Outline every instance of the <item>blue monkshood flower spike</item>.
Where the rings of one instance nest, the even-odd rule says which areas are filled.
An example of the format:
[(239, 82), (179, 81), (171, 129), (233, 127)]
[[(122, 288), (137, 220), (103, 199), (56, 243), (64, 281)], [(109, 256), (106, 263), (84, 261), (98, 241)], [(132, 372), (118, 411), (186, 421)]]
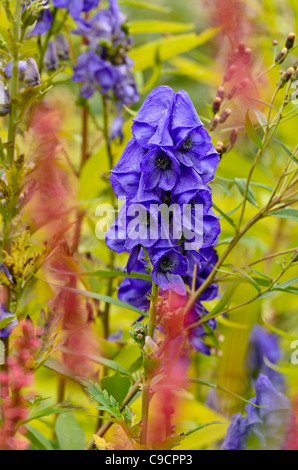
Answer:
[(13, 329), (17, 326), (18, 322), (15, 315), (7, 310), (5, 306), (1, 303), (0, 304), (0, 321), (1, 321), (5, 319), (11, 319), (11, 323), (6, 327), (0, 329), (0, 338), (7, 338), (12, 333)]
[(58, 69), (59, 65), (59, 58), (57, 54), (56, 47), (54, 43), (55, 42), (50, 41), (44, 57), (44, 64), (47, 71), (54, 71)]

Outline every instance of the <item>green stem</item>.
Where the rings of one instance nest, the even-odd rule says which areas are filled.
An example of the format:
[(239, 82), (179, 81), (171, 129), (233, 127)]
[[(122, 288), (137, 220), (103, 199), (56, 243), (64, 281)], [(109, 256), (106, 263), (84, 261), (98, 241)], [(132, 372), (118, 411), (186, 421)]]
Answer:
[[(114, 165), (113, 156), (111, 148), (109, 132), (109, 120), (108, 103), (108, 99), (106, 95), (102, 95), (103, 115), (103, 132), (105, 140), (109, 166), (109, 170), (112, 170)], [(110, 333), (110, 323), (109, 318), (110, 308), (110, 304), (107, 302), (103, 314), (103, 320), (104, 336), (106, 340)], [(109, 269), (113, 271), (115, 264), (115, 253), (111, 251), (110, 256)], [(111, 296), (113, 292), (113, 279), (111, 278), (108, 284), (107, 295)], [(115, 197), (112, 191), (111, 201), (114, 208), (115, 206)]]
[(49, 42), (53, 34), (55, 25), (56, 15), (57, 17), (58, 8), (54, 8), (52, 14), (53, 20), (50, 28), (45, 38), (44, 45), (41, 47), (39, 65), (39, 73), (42, 74), (43, 68), (44, 57), (48, 47)]
[(22, 4), (21, 0), (17, 0), (15, 8), (15, 19), (13, 24), (14, 46), (12, 49), (13, 53), (12, 75), (10, 85), (10, 91), (11, 107), (9, 119), (8, 138), (8, 142), (11, 144), (7, 152), (7, 159), (9, 164), (13, 163), (15, 148), (15, 140), (17, 128), (17, 101), (19, 85), (19, 52), (20, 30), (20, 26), (22, 10)]
[[(144, 368), (143, 384), (142, 405), (142, 419), (141, 440), (141, 444), (145, 446), (147, 445), (148, 433), (149, 416), (150, 400), (151, 378), (151, 370), (147, 368), (145, 361)], [(149, 314), (148, 326), (147, 331), (147, 335), (153, 339), (156, 327), (156, 303), (158, 299), (159, 289), (157, 284), (153, 283), (152, 288), (151, 300)]]

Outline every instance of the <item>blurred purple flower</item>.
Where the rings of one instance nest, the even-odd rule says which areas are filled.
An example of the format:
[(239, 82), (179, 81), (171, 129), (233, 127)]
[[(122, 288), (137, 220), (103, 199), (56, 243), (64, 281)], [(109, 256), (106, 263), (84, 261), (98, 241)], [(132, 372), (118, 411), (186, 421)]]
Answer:
[(94, 93), (97, 87), (100, 88), (101, 93), (105, 94), (115, 85), (116, 75), (114, 69), (109, 62), (102, 60), (94, 51), (90, 50), (84, 53), (79, 56), (78, 61), (74, 69), (73, 81), (82, 83), (81, 94), (86, 99), (90, 98)]
[(87, 12), (97, 7), (100, 1), (101, 0), (52, 0), (53, 4), (54, 7), (59, 8), (64, 8), (68, 9), (71, 16), (75, 19), (79, 17), (82, 12)]
[(17, 326), (18, 322), (14, 314), (8, 311), (6, 307), (1, 303), (0, 304), (0, 321), (6, 320), (11, 320), (11, 321), (8, 326), (4, 327), (5, 328), (0, 329), (0, 338), (6, 338), (12, 333), (13, 329)]

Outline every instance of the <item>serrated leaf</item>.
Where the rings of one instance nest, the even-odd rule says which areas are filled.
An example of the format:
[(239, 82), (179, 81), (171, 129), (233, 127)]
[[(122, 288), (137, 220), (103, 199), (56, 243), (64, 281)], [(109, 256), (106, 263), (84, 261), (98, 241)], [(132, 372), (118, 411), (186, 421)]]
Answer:
[(245, 119), (245, 129), (251, 141), (260, 149), (262, 149), (263, 145), (261, 140), (251, 121), (249, 114), (249, 111), (247, 111)]
[(120, 406), (127, 395), (131, 385), (131, 383), (128, 377), (122, 376), (118, 372), (114, 375), (109, 377), (103, 377), (101, 381), (101, 385), (102, 389), (107, 391), (109, 395), (114, 397)]
[(83, 386), (86, 390), (96, 402), (100, 404), (100, 405), (97, 409), (104, 411), (118, 419), (123, 419), (121, 414), (119, 405), (113, 396), (109, 396), (108, 392), (106, 390), (102, 390), (97, 383), (90, 380), (88, 381), (82, 381)]
[(63, 413), (58, 416), (56, 423), (55, 430), (61, 450), (84, 450), (85, 446), (85, 435), (74, 416), (72, 413)]

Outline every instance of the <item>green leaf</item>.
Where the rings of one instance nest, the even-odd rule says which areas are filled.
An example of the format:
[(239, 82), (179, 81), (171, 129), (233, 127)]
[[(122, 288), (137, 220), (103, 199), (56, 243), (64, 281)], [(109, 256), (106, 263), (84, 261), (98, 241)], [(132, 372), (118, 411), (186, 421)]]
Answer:
[(27, 424), (25, 427), (27, 430), (26, 437), (37, 450), (54, 450), (54, 449), (50, 441), (47, 439), (45, 437), (41, 432), (34, 428), (30, 425)]
[(131, 384), (130, 379), (126, 376), (121, 376), (118, 371), (115, 375), (108, 377), (103, 377), (101, 380), (101, 385), (102, 389), (107, 391), (109, 395), (114, 397), (120, 406), (122, 404), (130, 388)]
[(119, 4), (121, 5), (125, 5), (133, 7), (141, 8), (159, 12), (162, 13), (168, 13), (172, 10), (170, 8), (161, 6), (162, 5), (155, 4), (151, 2), (150, 3), (145, 1), (133, 0), (119, 0)]
[[(238, 188), (242, 196), (245, 196), (245, 194), (247, 183), (247, 179), (243, 179), (235, 178), (235, 181)], [(256, 207), (259, 207), (254, 194), (251, 188), (251, 184), (250, 183), (247, 195), (247, 199), (250, 203)]]
[(288, 209), (284, 209), (278, 210), (268, 215), (275, 217), (283, 218), (295, 221), (297, 222), (298, 220), (298, 210), (296, 209), (290, 208), (286, 208)]
[(189, 51), (209, 41), (219, 32), (219, 28), (211, 28), (198, 35), (194, 33), (161, 38), (143, 45), (133, 50), (130, 55), (131, 59), (135, 62), (135, 71), (141, 71), (153, 66), (155, 61), (156, 50), (159, 49), (160, 57), (162, 62), (175, 56)]
[(192, 23), (183, 23), (163, 21), (153, 20), (139, 20), (137, 21), (133, 21), (130, 26), (130, 31), (132, 34), (151, 33), (166, 33), (164, 32), (173, 33), (179, 33), (187, 31), (193, 30), (195, 25)]
[(237, 285), (234, 285), (229, 288), (226, 291), (220, 300), (214, 308), (205, 318), (210, 318), (219, 313), (225, 310), (225, 308), (229, 303), (234, 294), (236, 289), (237, 289)]
[(56, 423), (55, 430), (61, 450), (84, 450), (85, 446), (85, 435), (74, 416), (72, 413), (63, 413), (58, 416)]
[(263, 145), (261, 140), (251, 121), (249, 114), (249, 111), (247, 111), (245, 119), (245, 129), (251, 141), (260, 149), (262, 149)]
[(100, 270), (98, 271), (90, 272), (86, 272), (80, 273), (80, 276), (91, 277), (113, 278), (129, 278), (147, 280), (151, 282), (151, 278), (149, 274), (142, 273), (132, 272), (129, 274), (122, 271), (110, 271)]
[(216, 211), (235, 229), (237, 228), (236, 224), (232, 218), (231, 218), (226, 214), (214, 203), (213, 202), (213, 206)]
[(197, 378), (191, 378), (188, 380), (192, 383), (193, 383), (209, 387), (226, 393), (240, 400), (257, 408), (263, 408), (259, 406), (258, 406), (242, 397), (236, 394), (235, 394), (223, 386), (218, 384), (216, 384)]
[(213, 421), (199, 426), (183, 434), (185, 438), (188, 437), (194, 433), (209, 426), (213, 425), (226, 424), (226, 422), (218, 421)]
[[(93, 355), (84, 355), (84, 358), (96, 363), (100, 364), (117, 372), (117, 371), (124, 375), (131, 377), (131, 373), (126, 369), (118, 363), (112, 360), (104, 358), (99, 356)], [(75, 355), (82, 357), (82, 354), (79, 352), (73, 351), (67, 348), (63, 347), (62, 346), (59, 350), (64, 353), (68, 354)]]
[(121, 420), (122, 418), (119, 405), (114, 397), (109, 395), (107, 391), (100, 388), (98, 384), (90, 380), (85, 382), (85, 380), (81, 382), (86, 390), (96, 402), (100, 404), (100, 405), (97, 409), (104, 411), (113, 416), (117, 419)]
[(133, 311), (137, 313), (142, 316), (144, 315), (144, 311), (141, 310), (127, 303), (119, 301), (118, 299), (109, 296), (88, 291), (81, 290), (65, 286), (59, 285), (52, 283), (49, 282), (43, 279), (38, 276), (34, 276), (37, 278), (56, 288), (70, 292), (85, 297), (103, 301), (104, 302), (112, 304), (121, 308), (122, 308)]

